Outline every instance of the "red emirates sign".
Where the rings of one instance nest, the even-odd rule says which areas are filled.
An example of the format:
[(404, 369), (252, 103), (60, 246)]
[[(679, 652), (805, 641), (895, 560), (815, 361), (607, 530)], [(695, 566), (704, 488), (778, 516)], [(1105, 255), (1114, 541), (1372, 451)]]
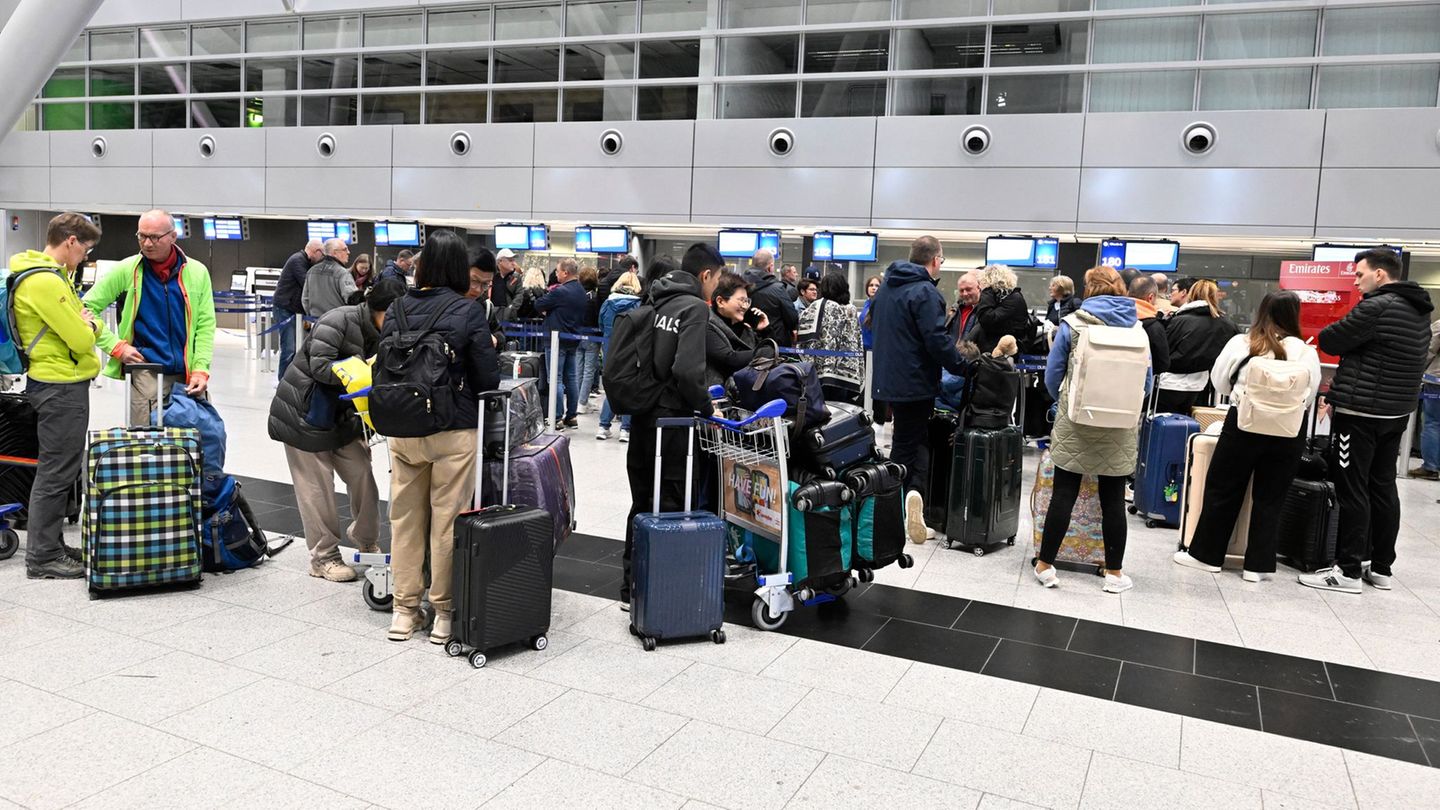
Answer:
[(1354, 262), (1281, 261), (1279, 284), (1282, 289), (1301, 291), (1323, 291), (1348, 292), (1354, 290)]

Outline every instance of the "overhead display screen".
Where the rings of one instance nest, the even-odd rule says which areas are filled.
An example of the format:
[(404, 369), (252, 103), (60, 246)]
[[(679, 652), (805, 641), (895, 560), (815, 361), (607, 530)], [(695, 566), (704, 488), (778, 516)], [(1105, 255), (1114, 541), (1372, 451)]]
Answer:
[(989, 237), (986, 241), (986, 264), (1025, 267), (1034, 266), (1036, 241), (1032, 238), (998, 237)]
[(1166, 240), (1162, 241), (1125, 241), (1125, 259), (1124, 268), (1147, 272), (1174, 272), (1178, 266), (1178, 242)]
[(781, 261), (781, 237), (779, 231), (767, 230), (763, 230), (759, 232), (759, 247), (770, 251), (777, 261)]
[(530, 225), (528, 228), (528, 246), (530, 250), (548, 250), (549, 246), (548, 227), (544, 225)]
[(184, 217), (175, 216), (173, 220), (177, 239), (186, 239), (191, 235), (189, 231), (188, 220)]
[(813, 258), (818, 261), (828, 261), (832, 260), (833, 250), (833, 234), (826, 232), (816, 232), (813, 237), (813, 249), (812, 247)]
[(315, 220), (307, 222), (307, 235), (309, 239), (319, 239), (323, 241), (328, 239), (339, 238), (350, 244), (354, 242), (355, 227), (353, 222), (347, 221)]
[(721, 256), (729, 258), (750, 257), (758, 250), (760, 233), (756, 231), (748, 230), (723, 230), (718, 233), (717, 240), (717, 248)]
[(497, 249), (530, 250), (530, 229), (528, 225), (505, 224), (496, 226), (494, 230), (494, 241)]
[(1035, 240), (1034, 267), (1038, 269), (1056, 269), (1058, 265), (1058, 251), (1059, 239), (1048, 238), (1039, 238)]
[(1353, 262), (1356, 255), (1363, 251), (1373, 249), (1385, 249), (1393, 251), (1399, 256), (1403, 251), (1403, 247), (1391, 245), (1347, 245), (1321, 244), (1314, 246), (1312, 253), (1312, 260), (1330, 262)]
[(580, 253), (587, 253), (592, 252), (591, 241), (591, 229), (587, 226), (581, 226), (576, 228), (574, 235), (575, 252)]
[(376, 222), (375, 227), (375, 245), (416, 246), (421, 245), (423, 230), (419, 222)]
[(1100, 250), (1098, 264), (1102, 266), (1109, 267), (1119, 270), (1125, 267), (1125, 242), (1120, 240), (1103, 240), (1100, 244)]
[(878, 252), (878, 237), (873, 234), (849, 233), (832, 233), (832, 260), (839, 261), (872, 262), (876, 261)]
[(628, 253), (630, 248), (630, 232), (628, 228), (622, 227), (610, 227), (590, 226), (590, 251), (597, 253), (608, 253), (619, 254)]
[(241, 218), (219, 217), (207, 217), (202, 220), (202, 229), (204, 238), (208, 240), (242, 240), (246, 238), (244, 222)]

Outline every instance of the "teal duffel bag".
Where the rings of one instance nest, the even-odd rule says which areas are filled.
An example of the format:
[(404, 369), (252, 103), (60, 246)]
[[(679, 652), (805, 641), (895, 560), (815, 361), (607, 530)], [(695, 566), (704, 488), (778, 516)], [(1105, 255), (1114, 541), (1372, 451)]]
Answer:
[[(849, 502), (839, 507), (819, 506), (803, 512), (795, 508), (795, 493), (798, 486), (793, 480), (789, 485), (787, 516), (789, 532), (788, 541), (788, 563), (785, 567), (790, 571), (794, 585), (820, 590), (836, 587), (848, 578), (852, 565), (852, 533), (853, 510)], [(732, 524), (729, 528), (731, 546), (739, 560), (754, 559), (761, 573), (775, 573), (782, 569), (778, 541)]]

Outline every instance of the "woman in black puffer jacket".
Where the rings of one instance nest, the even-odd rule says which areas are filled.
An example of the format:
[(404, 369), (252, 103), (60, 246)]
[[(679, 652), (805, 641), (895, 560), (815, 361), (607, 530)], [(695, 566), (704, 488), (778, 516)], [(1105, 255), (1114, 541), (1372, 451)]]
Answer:
[(971, 336), (983, 354), (992, 352), (1002, 337), (1008, 335), (1014, 336), (1023, 348), (1030, 336), (1029, 311), (1014, 272), (1008, 267), (990, 264), (979, 272), (979, 282), (982, 290), (975, 312), (979, 327)]
[(342, 583), (356, 579), (356, 571), (342, 562), (339, 550), (342, 532), (334, 496), (333, 482), (337, 472), (346, 485), (353, 519), (345, 536), (363, 551), (378, 551), (378, 490), (372, 471), (370, 450), (354, 408), (337, 400), (344, 387), (331, 369), (331, 363), (353, 357), (371, 357), (376, 351), (385, 310), (406, 292), (405, 281), (392, 277), (375, 284), (364, 303), (340, 307), (325, 314), (316, 322), (281, 379), (271, 404), (268, 422), (269, 437), (283, 443), (310, 554), (310, 575)]
[(1239, 330), (1233, 322), (1220, 313), (1218, 287), (1213, 281), (1202, 279), (1194, 282), (1188, 293), (1188, 302), (1174, 313), (1165, 323), (1169, 354), (1169, 367), (1166, 373), (1159, 375), (1158, 384), (1157, 412), (1188, 415), (1199, 402), (1208, 385), (1211, 370), (1227, 343)]

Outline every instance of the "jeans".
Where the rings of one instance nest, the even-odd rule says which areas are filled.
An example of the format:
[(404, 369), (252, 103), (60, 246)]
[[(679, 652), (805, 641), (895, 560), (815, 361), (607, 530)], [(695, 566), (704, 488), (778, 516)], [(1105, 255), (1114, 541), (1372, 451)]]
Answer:
[[(1440, 398), (1422, 400), (1422, 412), (1423, 424), (1421, 436), (1422, 465), (1425, 470), (1440, 471)], [(1440, 395), (1440, 387), (1426, 386), (1426, 393)]]
[(1371, 561), (1374, 573), (1389, 575), (1396, 556), (1396, 543), (1400, 522), (1400, 503), (1396, 481), (1401, 439), (1407, 426), (1407, 418), (1371, 418), (1336, 412), (1332, 419), (1332, 437), (1328, 461), (1340, 511), (1337, 544), (1337, 562), (1347, 577), (1360, 577), (1362, 561)]
[[(612, 425), (615, 415), (612, 410), (607, 396), (603, 402), (600, 417), (599, 426), (603, 429), (609, 429)], [(631, 419), (629, 415), (620, 415), (621, 429), (628, 432), (631, 427)]]
[[(289, 323), (278, 330), (280, 348), (279, 365), (276, 379), (282, 379), (287, 368), (294, 358), (296, 347), (294, 323)], [(276, 306), (273, 311), (274, 325), (278, 325), (295, 315), (283, 307)]]
[[(1068, 529), (1083, 479), (1083, 474), (1066, 470), (1056, 466), (1054, 470), (1053, 492), (1042, 531), (1042, 543), (1037, 558), (1050, 565), (1054, 564)], [(1102, 531), (1106, 571), (1121, 571), (1127, 538), (1127, 522), (1124, 497), (1127, 480), (1125, 476), (1098, 476), (1098, 491), (1102, 514)]]
[(579, 358), (579, 399), (582, 405), (593, 391), (599, 378), (599, 366), (600, 344), (586, 341), (578, 346)]
[(905, 466), (907, 471), (905, 482), (905, 489), (926, 492), (929, 472), (928, 427), (929, 419), (934, 410), (932, 399), (889, 403), (894, 424), (891, 449), (891, 459)]
[(562, 345), (559, 350), (558, 379), (564, 398), (564, 414), (562, 418), (569, 420), (576, 417), (580, 400), (578, 367), (579, 361), (579, 346), (573, 346), (566, 347)]
[(89, 421), (89, 381), (61, 384), (45, 383), (32, 378), (27, 381), (26, 395), (37, 416), (38, 461), (28, 504), (26, 564), (33, 567), (51, 562), (63, 555), (62, 533), (69, 495), (79, 476), (86, 450), (86, 432)]

